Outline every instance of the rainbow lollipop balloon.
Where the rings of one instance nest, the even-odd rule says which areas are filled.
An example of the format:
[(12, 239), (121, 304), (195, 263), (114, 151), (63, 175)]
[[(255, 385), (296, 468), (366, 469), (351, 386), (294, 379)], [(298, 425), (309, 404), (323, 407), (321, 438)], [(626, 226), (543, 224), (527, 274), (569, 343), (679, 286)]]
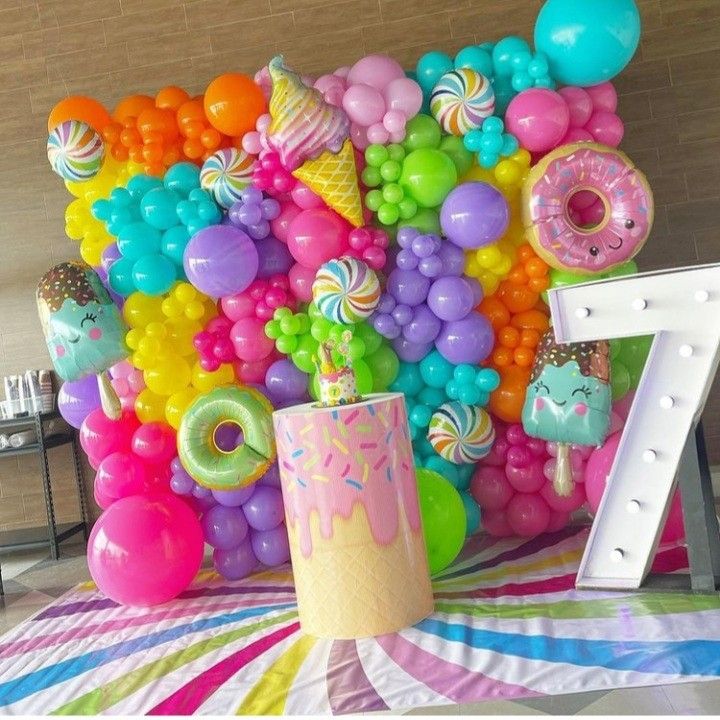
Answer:
[(445, 132), (460, 136), (480, 127), (484, 119), (493, 114), (495, 103), (494, 91), (490, 82), (485, 76), (469, 68), (462, 68), (445, 73), (433, 88), (430, 100), (430, 110)]
[(244, 150), (233, 148), (224, 148), (218, 150), (205, 161), (200, 171), (200, 181), (202, 188), (212, 193), (216, 201), (223, 207), (228, 209), (236, 202), (240, 200), (240, 192), (251, 183), (256, 160)]
[(350, 256), (328, 261), (318, 269), (312, 288), (313, 298), (319, 310), (325, 318), (335, 323), (344, 324), (356, 323), (370, 316), (378, 304), (380, 296), (380, 286), (376, 273), (363, 262)]
[(74, 120), (67, 120), (53, 129), (48, 138), (47, 145), (47, 156), (54, 172), (67, 181), (82, 182), (89, 180), (98, 174), (102, 166), (105, 153), (104, 144), (100, 135), (86, 123)]
[(474, 463), (489, 454), (495, 439), (495, 431), (489, 414), (480, 407), (472, 406), (456, 401), (451, 401), (440, 406), (432, 416), (427, 437), (432, 446), (441, 457), (455, 464), (467, 464)]

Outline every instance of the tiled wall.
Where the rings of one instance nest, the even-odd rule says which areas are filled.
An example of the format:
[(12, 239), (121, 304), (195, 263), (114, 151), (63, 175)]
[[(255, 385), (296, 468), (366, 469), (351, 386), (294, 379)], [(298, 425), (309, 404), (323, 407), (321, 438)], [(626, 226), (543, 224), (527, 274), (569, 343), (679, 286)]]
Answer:
[[(215, 75), (231, 70), (251, 72), (281, 50), (291, 66), (314, 74), (350, 63), (368, 52), (389, 52), (410, 68), (424, 51), (437, 48), (452, 53), (465, 45), (515, 33), (530, 38), (540, 0), (355, 0), (333, 3), (321, 0), (0, 0), (0, 374), (49, 365), (34, 308), (33, 290), (38, 277), (53, 263), (77, 256), (77, 246), (63, 235), (63, 213), (70, 197), (46, 164), (44, 149), (48, 109), (64, 95), (80, 93), (96, 97), (111, 107), (124, 94), (155, 91), (166, 84), (176, 84), (200, 93)], [(720, 260), (720, 0), (639, 0), (643, 21), (643, 40), (634, 61), (616, 82), (621, 95), (620, 112), (628, 128), (623, 147), (649, 176), (658, 207), (654, 232), (639, 261), (644, 269)], [(43, 521), (44, 513), (34, 458), (0, 461), (0, 528)], [(714, 394), (707, 412), (707, 428), (715, 462), (720, 461), (720, 400)], [(72, 517), (74, 505), (68, 483), (70, 464), (58, 465), (60, 516)], [(56, 450), (58, 464), (64, 462), (61, 450)]]

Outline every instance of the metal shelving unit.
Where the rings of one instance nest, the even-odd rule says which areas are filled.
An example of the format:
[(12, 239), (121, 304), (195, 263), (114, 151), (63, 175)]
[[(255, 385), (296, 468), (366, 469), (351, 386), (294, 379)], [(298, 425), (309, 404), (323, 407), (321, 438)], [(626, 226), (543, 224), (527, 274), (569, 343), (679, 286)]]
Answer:
[[(82, 532), (86, 542), (88, 538), (88, 520), (82, 469), (76, 435), (73, 431), (46, 435), (45, 422), (61, 417), (59, 412), (55, 410), (51, 412), (0, 420), (0, 431), (7, 430), (17, 431), (31, 429), (36, 430), (37, 442), (18, 448), (8, 448), (0, 451), (0, 458), (37, 453), (39, 459), (48, 523), (46, 536), (33, 529), (17, 533), (16, 540), (4, 543), (0, 539), (0, 551), (26, 549), (45, 546), (49, 546), (51, 557), (56, 561), (59, 557), (59, 544), (77, 533)], [(58, 525), (56, 521), (47, 451), (64, 445), (70, 445), (72, 453), (75, 477), (79, 501), (80, 523)], [(0, 595), (4, 593), (0, 571)]]

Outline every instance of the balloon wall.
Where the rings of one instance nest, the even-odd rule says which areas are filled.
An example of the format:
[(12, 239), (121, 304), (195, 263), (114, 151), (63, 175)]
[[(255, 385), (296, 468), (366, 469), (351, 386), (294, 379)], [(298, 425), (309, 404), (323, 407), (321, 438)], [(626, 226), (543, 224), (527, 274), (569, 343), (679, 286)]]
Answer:
[[(624, 134), (612, 80), (631, 60), (640, 38), (639, 16), (633, 0), (548, 0), (538, 15), (533, 43), (512, 35), (463, 48), (453, 57), (439, 50), (424, 54), (411, 69), (384, 55), (370, 55), (318, 78), (300, 75), (277, 56), (252, 77), (231, 71), (214, 79), (199, 97), (170, 84), (153, 95), (130, 94), (110, 110), (82, 95), (61, 100), (48, 117), (48, 159), (73, 197), (65, 213), (66, 233), (79, 243), (79, 256), (95, 270), (84, 281), (102, 283), (125, 324), (126, 359), (93, 357), (93, 372), (107, 371), (123, 412), (113, 419), (104, 413), (94, 376), (73, 377), (60, 391), (60, 412), (78, 430), (95, 473), (95, 499), (104, 512), (95, 526), (88, 553), (91, 572), (102, 590), (119, 601), (141, 605), (163, 602), (184, 589), (201, 562), (203, 541), (212, 545), (215, 569), (231, 580), (288, 561), (289, 553), (269, 412), (318, 397), (317, 349), (325, 341), (345, 342), (361, 394), (394, 390), (405, 394), (432, 571), (442, 571), (461, 549), (463, 533), (530, 536), (564, 527), (573, 512), (601, 492), (601, 475), (623, 421), (619, 410), (606, 420), (612, 434), (598, 449), (573, 443), (573, 423), (588, 405), (571, 392), (573, 413), (564, 432), (533, 437), (522, 428), (528, 383), (564, 369), (544, 345), (550, 322), (545, 293), (549, 288), (638, 271), (633, 261), (652, 227), (653, 196), (642, 174), (618, 148)], [(645, 338), (608, 344), (608, 373), (594, 355), (576, 372), (610, 386), (616, 411), (637, 385), (649, 347)], [(75, 351), (73, 336), (99, 338), (92, 312), (64, 334), (52, 325), (63, 313), (63, 297), (83, 309), (83, 294), (74, 286), (57, 299), (49, 289), (43, 297), (48, 347), (55, 362)], [(552, 481), (558, 464), (571, 468), (570, 494), (558, 494)], [(536, 413), (556, 402), (550, 395), (534, 400)]]

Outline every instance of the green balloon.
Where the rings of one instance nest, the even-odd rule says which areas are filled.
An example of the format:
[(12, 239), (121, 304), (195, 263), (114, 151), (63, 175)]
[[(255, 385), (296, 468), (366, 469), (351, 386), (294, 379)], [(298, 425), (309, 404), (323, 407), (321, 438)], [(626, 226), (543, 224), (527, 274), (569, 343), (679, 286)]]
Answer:
[(406, 133), (403, 146), (408, 152), (423, 148), (436, 148), (440, 145), (441, 139), (441, 131), (440, 126), (434, 118), (428, 115), (422, 114), (418, 114), (406, 124)]
[(607, 278), (611, 278), (637, 274), (638, 270), (637, 264), (632, 260), (631, 260), (623, 264), (606, 273), (601, 277)]
[(611, 366), (611, 381), (612, 397), (613, 401), (619, 400), (627, 394), (631, 386), (631, 379), (627, 367), (621, 362), (617, 360), (613, 360)]
[(440, 206), (447, 195), (457, 185), (458, 175), (455, 165), (449, 156), (440, 150), (429, 148), (423, 148), (412, 151), (405, 159), (400, 180), (400, 185), (407, 195), (411, 196), (421, 207), (432, 208)]
[(363, 360), (353, 360), (352, 367), (356, 377), (356, 384), (358, 392), (363, 396), (372, 392), (373, 382), (372, 373), (367, 363)]
[(431, 208), (419, 208), (414, 216), (410, 219), (406, 221), (402, 221), (398, 223), (398, 227), (402, 227), (407, 226), (414, 227), (426, 234), (434, 234), (439, 235), (441, 231), (438, 212)]
[(299, 337), (296, 349), (293, 352), (291, 358), (297, 368), (306, 373), (313, 373), (316, 368), (312, 356), (316, 356), (319, 344), (310, 334)]
[(452, 484), (438, 473), (426, 468), (416, 467), (416, 473), (423, 530), (431, 575), (435, 575), (450, 565), (462, 549), (465, 539), (467, 521), (462, 498)]
[(397, 355), (391, 346), (387, 344), (382, 344), (377, 351), (369, 355), (366, 355), (364, 359), (370, 370), (373, 378), (373, 392), (385, 392), (391, 383), (396, 379), (399, 368), (399, 361)]
[(640, 336), (632, 338), (626, 338), (621, 341), (621, 350), (618, 357), (628, 370), (630, 378), (630, 388), (636, 388), (639, 383), (649, 353), (653, 338), (653, 336)]
[(574, 273), (567, 271), (551, 268), (549, 274), (551, 288), (556, 288), (579, 284), (579, 283), (588, 282), (594, 279), (593, 277)]
[(465, 148), (462, 137), (453, 135), (443, 137), (439, 148), (448, 155), (454, 162), (459, 177), (464, 176), (471, 168), (473, 161), (473, 154)]
[(355, 325), (354, 334), (364, 342), (365, 346), (366, 355), (370, 355), (376, 352), (383, 342), (383, 337), (369, 324), (365, 322), (360, 322)]

